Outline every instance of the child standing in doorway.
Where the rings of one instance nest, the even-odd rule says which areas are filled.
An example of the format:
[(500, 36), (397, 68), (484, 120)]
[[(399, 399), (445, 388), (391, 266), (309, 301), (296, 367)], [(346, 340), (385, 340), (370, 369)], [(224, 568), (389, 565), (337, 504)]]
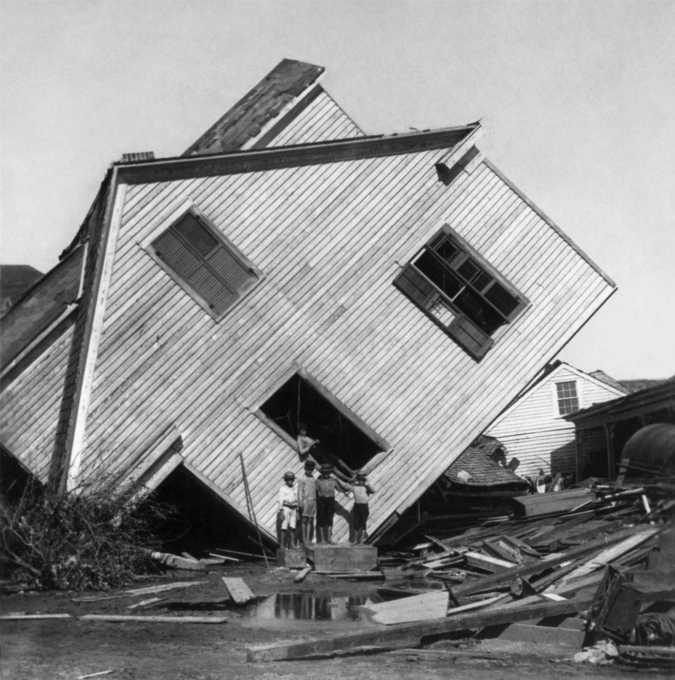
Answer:
[(296, 510), (298, 505), (297, 500), (297, 492), (295, 486), (295, 474), (291, 471), (284, 473), (284, 484), (279, 491), (279, 514), (283, 516), (280, 534), (280, 542), (282, 546), (290, 549), (295, 547)]
[(317, 508), (316, 513), (317, 535), (317, 543), (326, 543), (333, 544), (332, 535), (334, 515), (335, 513), (335, 493), (337, 489), (346, 494), (351, 491), (351, 487), (343, 483), (333, 476), (334, 467), (330, 464), (323, 464), (320, 469), (321, 475), (316, 481), (316, 492)]

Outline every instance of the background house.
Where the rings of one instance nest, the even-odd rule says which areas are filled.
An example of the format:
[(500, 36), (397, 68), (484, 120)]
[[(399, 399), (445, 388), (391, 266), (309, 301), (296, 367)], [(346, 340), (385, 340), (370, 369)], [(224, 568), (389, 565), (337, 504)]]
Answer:
[(557, 362), (546, 371), (542, 377), (499, 416), (487, 429), (485, 434), (498, 439), (504, 444), (510, 457), (516, 457), (520, 462), (517, 471), (520, 476), (536, 476), (541, 468), (546, 472), (570, 474), (576, 471), (575, 435), (574, 425), (564, 417), (596, 403), (605, 402), (626, 394), (627, 390), (612, 378), (601, 371), (586, 373), (563, 362)]
[[(317, 456), (332, 457), (351, 469), (365, 468), (376, 491), (371, 507), (371, 540), (375, 541), (448, 468), (449, 460), (467, 447), (616, 290), (614, 283), (559, 228), (493, 166), (475, 146), (483, 130), (478, 124), (391, 136), (365, 136), (318, 83), (323, 68), (286, 59), (180, 157), (154, 160), (150, 154), (132, 155), (111, 167), (93, 206), (59, 266), (79, 276), (64, 276), (64, 306), (21, 335), (2, 375), (1, 443), (36, 474), (61, 490), (103, 479), (155, 488), (182, 474), (190, 483), (173, 483), (174, 490), (201, 488), (244, 523), (257, 521), (268, 536), (274, 535), (278, 490), (284, 470), (302, 471), (295, 439), (301, 421), (322, 444)], [(342, 502), (334, 537), (348, 537), (348, 503)], [(29, 308), (15, 309), (13, 327), (25, 329)]]
[(621, 483), (625, 477), (637, 478), (641, 476), (658, 475), (675, 454), (675, 377), (655, 385), (604, 403), (592, 406), (566, 416), (566, 420), (575, 427), (576, 445), (576, 466), (581, 477), (590, 476), (616, 479)]

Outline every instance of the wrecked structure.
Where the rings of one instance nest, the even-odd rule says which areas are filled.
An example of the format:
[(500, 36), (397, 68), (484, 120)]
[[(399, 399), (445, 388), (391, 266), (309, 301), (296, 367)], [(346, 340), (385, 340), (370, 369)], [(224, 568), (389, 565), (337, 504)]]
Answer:
[[(301, 422), (321, 445), (315, 456), (339, 460), (345, 473), (364, 468), (378, 492), (371, 500), (370, 541), (375, 543), (537, 374), (615, 292), (616, 286), (561, 230), (490, 163), (476, 146), (484, 129), (478, 124), (396, 135), (366, 136), (319, 83), (324, 68), (285, 59), (180, 157), (155, 160), (152, 154), (130, 154), (110, 167), (93, 206), (60, 263), (18, 300), (1, 322), (8, 349), (3, 353), (1, 442), (4, 449), (53, 489), (73, 488), (103, 480), (120, 488), (134, 484), (153, 489), (182, 477), (217, 501), (237, 521), (256, 524), (273, 541), (279, 481), (284, 470), (302, 470), (296, 440)], [(334, 538), (344, 540), (349, 534), (348, 507), (340, 508)]]

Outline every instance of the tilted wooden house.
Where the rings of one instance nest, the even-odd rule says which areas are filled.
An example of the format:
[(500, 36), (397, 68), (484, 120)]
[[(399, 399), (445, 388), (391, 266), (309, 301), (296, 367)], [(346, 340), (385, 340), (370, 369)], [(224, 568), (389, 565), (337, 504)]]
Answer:
[(536, 477), (539, 470), (543, 468), (546, 474), (559, 472), (567, 475), (576, 472), (575, 426), (564, 417), (581, 409), (625, 395), (628, 391), (609, 376), (601, 371), (586, 373), (564, 362), (557, 362), (548, 369), (537, 382), (522, 395), (487, 428), (485, 434), (498, 439), (505, 445), (510, 457), (516, 457), (520, 462), (517, 472), (521, 475)]
[[(278, 490), (284, 470), (302, 471), (295, 439), (301, 421), (321, 443), (319, 452), (351, 469), (366, 468), (377, 491), (371, 502), (371, 541), (381, 535), (448, 467), (448, 452), (463, 450), (614, 293), (616, 285), (486, 159), (475, 145), (483, 131), (479, 124), (398, 135), (365, 136), (318, 83), (322, 68), (286, 59), (180, 157), (156, 160), (140, 153), (112, 165), (87, 218), (57, 268), (79, 272), (77, 295), (64, 295), (61, 313), (37, 323), (28, 337), (20, 306), (10, 311), (24, 343), (17, 342), (3, 372), (1, 441), (5, 448), (43, 479), (73, 488), (100, 478), (155, 486), (175, 470), (187, 471), (241, 518), (256, 517), (266, 535), (274, 533)], [(347, 523), (341, 515), (334, 537), (347, 537)], [(247, 502), (243, 461), (252, 507)], [(41, 281), (31, 293), (39, 298)]]

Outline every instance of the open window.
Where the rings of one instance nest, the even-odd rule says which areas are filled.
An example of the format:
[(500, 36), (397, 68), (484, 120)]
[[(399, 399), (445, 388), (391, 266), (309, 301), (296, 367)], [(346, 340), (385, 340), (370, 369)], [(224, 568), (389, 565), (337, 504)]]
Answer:
[(303, 425), (309, 438), (320, 441), (309, 453), (319, 464), (332, 463), (345, 477), (351, 477), (379, 453), (389, 450), (389, 445), (367, 425), (304, 370), (300, 369), (260, 406), (257, 415), (297, 450), (298, 432)]
[(441, 231), (415, 255), (396, 278), (394, 284), (416, 304), (429, 315), (461, 346), (476, 359), (481, 359), (494, 343), (493, 336), (498, 329), (516, 319), (528, 304), (527, 299), (521, 294), (480, 255), (446, 224)]
[(219, 231), (210, 225), (206, 219), (191, 209), (184, 214), (150, 244), (149, 251), (172, 276), (198, 303), (215, 318), (219, 319), (260, 280), (261, 274)]

